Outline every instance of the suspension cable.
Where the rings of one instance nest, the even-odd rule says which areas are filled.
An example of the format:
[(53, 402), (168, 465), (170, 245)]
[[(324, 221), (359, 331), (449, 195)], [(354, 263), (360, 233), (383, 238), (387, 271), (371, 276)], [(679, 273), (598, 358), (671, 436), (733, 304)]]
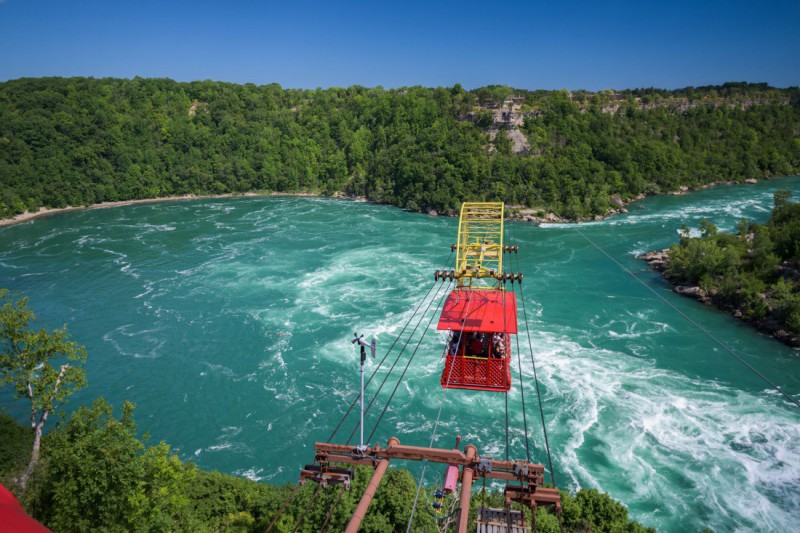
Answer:
[[(540, 391), (540, 387), (534, 358), (524, 295), (522, 282), (520, 280), (519, 287), (519, 294), (523, 310), (523, 315), (534, 377), (535, 388), (539, 407), (546, 452), (550, 469), (552, 483), (555, 487), (555, 480), (551, 454), (543, 409), (543, 404)], [(521, 382), (520, 385), (522, 392), (522, 379), (521, 358), (522, 354), (519, 343), (519, 335), (517, 335), (516, 341), (518, 352), (518, 362)], [(517, 253), (515, 256), (516, 267), (519, 272), (519, 257)], [(525, 417), (524, 390), (523, 393), (523, 417)], [(513, 239), (514, 232), (514, 225), (512, 223), (510, 229)]]
[[(527, 459), (530, 463), (531, 458), (530, 451), (528, 427), (527, 423), (526, 406), (524, 392), (523, 376), (521, 362), (521, 352), (519, 348), (518, 334), (516, 337), (518, 366), (520, 386), (521, 397), (524, 427), (526, 447), (526, 453)], [(526, 324), (526, 330), (527, 328), (527, 322)]]
[[(425, 310), (422, 314), (419, 321), (407, 339), (388, 372), (384, 377), (381, 383), (365, 409), (365, 415), (367, 414), (383, 388), (398, 362), (400, 358), (412, 340), (417, 330), (424, 320), (426, 315), (435, 301), (439, 300), (439, 295), (443, 287), (446, 288), (443, 282), (438, 288), (436, 292), (429, 302)], [(403, 373), (404, 375), (419, 346), (430, 324), (430, 320), (428, 324), (419, 340), (416, 347), (409, 360)], [(347, 441), (348, 445), (359, 428), (358, 423), (351, 433)], [(370, 441), (375, 430), (375, 428), (367, 441)], [(453, 282), (449, 282), (447, 286), (448, 287)]]
[(333, 503), (330, 507), (327, 513), (325, 520), (320, 529), (321, 532), (323, 533), (326, 531), (334, 510), (338, 504), (342, 496), (345, 491), (344, 489), (344, 485), (342, 485), (337, 497)]
[(530, 333), (530, 329), (528, 326), (528, 321), (524, 295), (521, 283), (519, 288), (522, 305), (531, 361), (534, 374), (535, 384), (541, 419), (546, 451), (551, 475), (551, 480), (554, 486), (556, 486), (549, 442), (543, 410), (543, 405), (540, 390), (539, 382), (534, 358)]
[[(433, 446), (441, 415), (444, 406), (449, 385), (453, 370), (456, 364), (456, 358), (462, 341), (464, 337), (464, 330), (469, 311), (472, 301), (472, 295), (470, 291), (468, 298), (466, 307), (454, 353), (453, 358), (445, 385), (443, 389), (442, 398), (432, 432), (429, 448)], [(407, 526), (406, 533), (409, 533), (421, 490), (427, 466), (427, 458), (423, 463), (423, 467), (417, 489), (410, 517)], [(445, 361), (447, 361), (447, 351), (445, 354)], [(449, 345), (447, 350), (449, 353)]]
[(506, 443), (505, 448), (505, 457), (506, 461), (509, 461), (509, 418), (508, 399), (508, 395), (506, 392), (505, 397), (505, 439)]
[[(720, 340), (694, 320), (680, 310), (618, 261), (579, 229), (577, 225), (573, 225), (573, 229), (583, 238), (617, 266), (675, 312), (717, 344), (762, 380), (796, 406), (800, 408), (800, 402), (792, 396), (785, 392), (782, 388), (760, 372)], [(533, 188), (532, 191), (552, 212), (561, 218), (560, 214), (553, 209), (551, 205), (542, 198)]]
[(289, 496), (280, 509), (267, 528), (266, 533), (269, 533), (272, 529), (281, 515), (289, 504), (293, 501), (297, 491), (300, 487), (300, 485), (296, 485), (291, 492)]
[[(366, 389), (383, 364), (414, 318), (426, 299), (437, 283), (436, 282), (430, 286), (426, 293), (421, 299), (419, 304), (398, 335), (368, 379), (365, 385)], [(349, 415), (360, 398), (360, 393), (351, 403), (345, 414), (344, 414), (326, 442), (330, 443), (344, 422)], [(444, 268), (446, 269), (452, 258), (453, 254), (452, 250), (445, 263)]]
[[(394, 396), (400, 385), (423, 340), (438, 310), (442, 303), (441, 298), (430, 318), (415, 348), (406, 365), (393, 390), (367, 440), (370, 441), (374, 435)], [(452, 281), (448, 281), (447, 288), (448, 288), (452, 285)]]
[[(523, 315), (528, 343), (532, 367), (534, 375), (534, 379), (541, 420), (546, 452), (551, 475), (551, 481), (556, 487), (551, 454), (543, 409), (543, 404), (541, 396), (540, 387), (532, 346), (529, 323), (528, 322), (527, 311), (522, 283), (520, 281), (519, 286), (519, 296), (522, 303)], [(520, 366), (520, 376), (522, 376), (521, 365), (521, 349), (518, 358), (518, 362)], [(515, 258), (517, 270), (519, 270), (519, 257), (517, 254)], [(517, 345), (519, 351), (519, 338), (517, 336)], [(514, 229), (512, 223), (511, 230), (513, 234)]]
[(298, 529), (302, 523), (306, 515), (310, 509), (321, 489), (322, 485), (318, 483), (317, 488), (307, 506), (299, 518), (292, 532), (295, 533)]

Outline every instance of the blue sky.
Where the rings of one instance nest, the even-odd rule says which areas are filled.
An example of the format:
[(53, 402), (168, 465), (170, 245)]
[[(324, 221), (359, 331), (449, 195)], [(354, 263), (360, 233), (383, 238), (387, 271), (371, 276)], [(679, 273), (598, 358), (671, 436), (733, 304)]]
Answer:
[(30, 76), (167, 77), (182, 81), (205, 79), (261, 84), (277, 82), (284, 87), (309, 88), (354, 85), (396, 87), (412, 85), (451, 86), (458, 82), (469, 89), (493, 83), (531, 89), (589, 89), (649, 87), (673, 88), (737, 81), (766, 82), (779, 87), (800, 85), (800, 0), (768, 2), (711, 1), (683, 2), (567, 2), (490, 2), (444, 1), (348, 2), (344, 0), (284, 2), (230, 0), (226, 1), (0, 0), (0, 81)]

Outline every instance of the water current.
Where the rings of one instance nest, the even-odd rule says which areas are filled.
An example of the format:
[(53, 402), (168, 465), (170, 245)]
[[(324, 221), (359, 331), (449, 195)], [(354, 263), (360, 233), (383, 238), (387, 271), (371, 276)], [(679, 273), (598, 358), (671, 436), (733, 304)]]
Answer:
[[(254, 198), (194, 200), (63, 213), (0, 229), (0, 286), (26, 293), (43, 326), (67, 325), (76, 340), (88, 348), (88, 387), (71, 399), (70, 409), (102, 395), (118, 406), (126, 399), (136, 402), (139, 430), (170, 443), (181, 457), (202, 466), (269, 483), (295, 482), (300, 465), (312, 461), (314, 440), (326, 440), (358, 392), (358, 357), (350, 341), (354, 331), (378, 338), (378, 362), (411, 319), (411, 323), (367, 390), (370, 399), (415, 325), (423, 319), (365, 420), (368, 437), (445, 291), (440, 283), (431, 291), (434, 270), (444, 266), (456, 236), (457, 220), (409, 213), (395, 208), (340, 199)], [(534, 225), (509, 222), (505, 238), (521, 248), (511, 267), (522, 272), (527, 326), (536, 363), (557, 485), (563, 488), (595, 487), (624, 502), (637, 520), (664, 531), (713, 530), (800, 530), (800, 411), (660, 301), (580, 236), (572, 224)], [(682, 196), (653, 196), (629, 207), (630, 213), (580, 225), (580, 230), (646, 283), (796, 397), (800, 398), (800, 354), (725, 314), (676, 294), (635, 255), (675, 243), (681, 223), (696, 228), (705, 217), (729, 232), (742, 217), (767, 220), (774, 190), (787, 187), (800, 196), (800, 177), (743, 186), (722, 186)], [(451, 447), (457, 433), (478, 446), (479, 453), (505, 457), (505, 402), (502, 394), (441, 390), (443, 335), (430, 328), (370, 441), (383, 443), (394, 434), (405, 444), (428, 445), (439, 407), (445, 401), (434, 446)], [(520, 306), (520, 351), (530, 450), (533, 459), (547, 464), (524, 317)], [(526, 448), (520, 381), (515, 359), (510, 405), (510, 457), (525, 458)], [(2, 390), (0, 405), (23, 420), (25, 410)], [(358, 420), (351, 414), (334, 440), (345, 441)], [(442, 474), (429, 467), (426, 482), (435, 485)], [(370, 359), (365, 366), (369, 375), (378, 364)]]

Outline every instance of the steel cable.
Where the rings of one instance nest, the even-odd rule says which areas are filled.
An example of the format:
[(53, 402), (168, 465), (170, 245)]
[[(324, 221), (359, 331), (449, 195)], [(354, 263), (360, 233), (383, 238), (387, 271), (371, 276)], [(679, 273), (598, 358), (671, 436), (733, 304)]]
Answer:
[(323, 533), (326, 531), (334, 510), (338, 504), (342, 496), (345, 491), (343, 484), (341, 488), (337, 497), (333, 503), (330, 507), (326, 515), (326, 517), (320, 530)]
[[(430, 293), (437, 284), (436, 281), (421, 299), (419, 304), (416, 309), (385, 354), (381, 361), (372, 372), (365, 385), (366, 389), (385, 361), (412, 321)], [(351, 403), (347, 411), (342, 417), (334, 430), (326, 442), (330, 442), (338, 431), (360, 398), (360, 393)], [(449, 264), (453, 255), (452, 250), (444, 265), (445, 270)], [(352, 439), (353, 433), (348, 441)], [(398, 357), (403, 353), (402, 350)]]
[[(367, 414), (399, 361), (400, 358), (412, 340), (418, 328), (422, 323), (432, 304), (439, 299), (439, 295), (445, 284), (442, 282), (434, 295), (429, 302), (419, 321), (412, 332), (409, 336), (388, 372), (384, 377), (382, 381), (369, 403), (365, 409), (365, 415)], [(359, 427), (357, 423), (346, 442), (349, 444)], [(416, 351), (419, 347), (419, 343), (423, 340), (420, 338), (416, 348), (409, 361), (413, 358)], [(423, 338), (427, 330), (427, 326), (423, 334)], [(449, 282), (447, 285), (448, 288), (452, 282)], [(408, 370), (408, 363), (405, 369)], [(429, 321), (428, 328), (431, 323)], [(371, 439), (371, 435), (367, 442)], [(406, 374), (404, 370), (403, 375)]]
[[(419, 349), (424, 338), (442, 302), (440, 300), (431, 316), (426, 327), (406, 365), (378, 419), (373, 428), (367, 441), (370, 442), (388, 408), (392, 400), (410, 365)], [(447, 285), (448, 289), (452, 284), (451, 280)]]
[[(464, 337), (464, 329), (469, 311), (472, 301), (471, 292), (465, 308), (465, 313), (462, 322), (458, 341), (457, 341), (452, 363), (443, 390), (442, 399), (432, 433), (429, 448), (433, 446), (441, 415), (446, 398), (446, 395), (455, 365), (455, 360), (459, 350), (462, 341)], [(407, 526), (406, 533), (409, 533), (418, 501), (424, 479), (425, 473), (427, 466), (427, 458), (423, 463), (423, 467), (417, 489), (410, 517)], [(445, 355), (445, 362), (447, 359), (447, 352)]]
[(289, 496), (280, 509), (267, 528), (266, 533), (270, 532), (286, 508), (293, 500), (297, 491), (300, 487), (300, 485), (296, 485), (291, 492)]
[[(624, 272), (640, 284), (658, 299), (717, 344), (771, 387), (796, 406), (800, 408), (800, 402), (792, 396), (782, 390), (782, 388), (752, 366), (725, 344), (708, 331), (697, 322), (681, 311), (674, 305), (639, 278), (585, 234), (575, 225), (574, 230), (583, 238), (611, 261)], [(552, 212), (561, 218), (560, 214), (555, 211), (550, 204), (543, 199), (533, 188), (532, 191)]]
[(296, 532), (302, 523), (306, 515), (310, 509), (321, 489), (323, 485), (317, 484), (317, 488), (307, 506), (299, 518), (298, 521), (293, 530), (292, 533)]

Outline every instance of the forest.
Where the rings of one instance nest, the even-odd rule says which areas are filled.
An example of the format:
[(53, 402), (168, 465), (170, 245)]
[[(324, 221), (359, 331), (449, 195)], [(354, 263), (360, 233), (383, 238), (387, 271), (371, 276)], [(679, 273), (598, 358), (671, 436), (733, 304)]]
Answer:
[(703, 291), (701, 297), (772, 333), (784, 330), (790, 334), (777, 336), (793, 345), (800, 336), (800, 203), (791, 201), (793, 192), (781, 189), (774, 194), (774, 206), (769, 220), (764, 225), (745, 219), (738, 223), (736, 234), (720, 233), (711, 222), (703, 221), (699, 236), (693, 237), (689, 229), (684, 226), (679, 242), (671, 247), (667, 256), (665, 275), (675, 283), (697, 286)]
[[(576, 219), (606, 214), (623, 202), (644, 195), (710, 184), (800, 173), (800, 91), (745, 83), (674, 90), (642, 89), (619, 91), (530, 91), (495, 85), (468, 91), (457, 84), (453, 87), (285, 89), (276, 84), (260, 85), (202, 81), (185, 83), (164, 79), (29, 78), (0, 83), (0, 219), (42, 207), (82, 206), (102, 202), (174, 196), (274, 192), (356, 196), (417, 211), (454, 211), (462, 201), (498, 201)], [(510, 126), (493, 119), (492, 110), (514, 101), (522, 121), (517, 128), (529, 144), (524, 151), (514, 151), (507, 133)]]

